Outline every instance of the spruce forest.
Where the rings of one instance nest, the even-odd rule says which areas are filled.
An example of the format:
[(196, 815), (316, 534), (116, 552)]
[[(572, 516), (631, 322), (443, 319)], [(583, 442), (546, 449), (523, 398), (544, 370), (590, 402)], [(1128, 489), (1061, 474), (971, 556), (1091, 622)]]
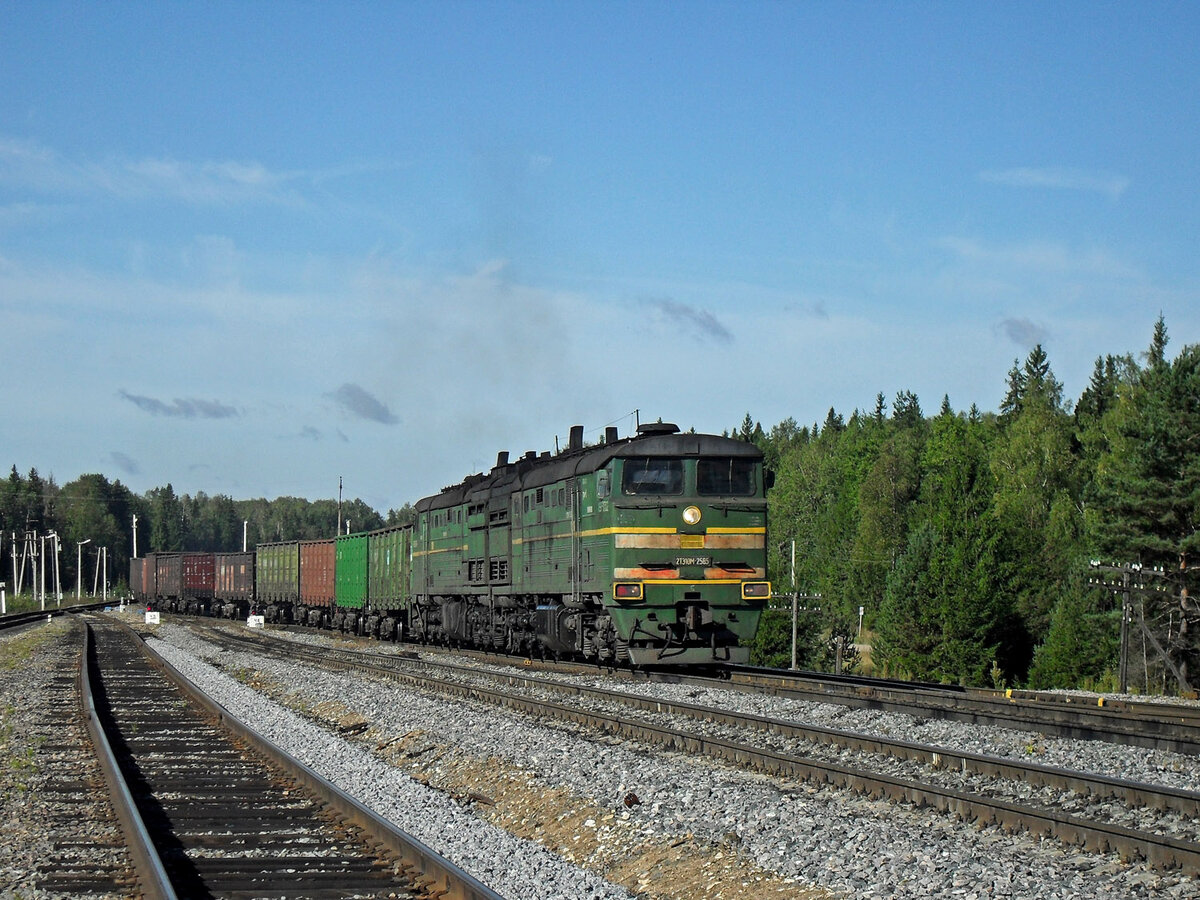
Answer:
[[(1169, 355), (1167, 327), (1160, 317), (1146, 353), (1097, 358), (1089, 384), (1077, 400), (1067, 399), (1040, 344), (1011, 368), (999, 411), (955, 410), (946, 396), (932, 415), (909, 390), (846, 416), (831, 408), (823, 422), (801, 427), (790, 417), (766, 430), (749, 415), (729, 433), (758, 445), (765, 453), (768, 483), (769, 565), (776, 598), (761, 627), (754, 652), (760, 664), (786, 666), (791, 663), (794, 595), (797, 663), (801, 668), (858, 670), (922, 680), (999, 687), (1128, 689), (1156, 693), (1192, 693), (1200, 657), (1200, 630), (1195, 599), (1200, 545), (1200, 345)], [(337, 502), (290, 499), (236, 501), (223, 495), (176, 496), (170, 484), (140, 496), (96, 473), (60, 486), (32, 470), (23, 478), (15, 466), (0, 487), (0, 522), (6, 542), (19, 545), (25, 531), (59, 534), (63, 594), (74, 594), (77, 558), (82, 558), (85, 592), (94, 581), (96, 545), (109, 548), (109, 581), (122, 584), (132, 550), (130, 517), (139, 516), (139, 550), (234, 550), (257, 542), (330, 536), (336, 530)], [(382, 515), (354, 500), (340, 511), (357, 532), (411, 520), (411, 506)]]

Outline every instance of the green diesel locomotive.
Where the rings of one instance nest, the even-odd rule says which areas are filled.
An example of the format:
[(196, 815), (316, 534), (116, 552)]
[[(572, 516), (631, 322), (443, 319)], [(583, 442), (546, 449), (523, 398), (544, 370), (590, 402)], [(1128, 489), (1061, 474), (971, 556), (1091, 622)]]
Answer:
[(752, 444), (718, 436), (680, 433), (676, 425), (642, 425), (634, 438), (620, 439), (611, 427), (602, 446), (584, 447), (582, 426), (573, 427), (568, 448), (557, 455), (528, 453), (513, 462), (502, 452), (494, 468), (419, 502), (411, 542), (410, 594), (399, 625), (409, 639), (489, 647), (516, 653), (545, 653), (636, 665), (690, 665), (746, 662), (758, 622), (771, 594), (766, 575), (766, 515), (761, 452)]

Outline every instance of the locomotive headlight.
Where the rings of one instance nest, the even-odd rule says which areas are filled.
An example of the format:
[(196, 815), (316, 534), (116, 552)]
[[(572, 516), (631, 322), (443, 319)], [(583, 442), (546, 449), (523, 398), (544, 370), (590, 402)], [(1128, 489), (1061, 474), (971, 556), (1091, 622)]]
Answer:
[(743, 599), (768, 599), (771, 595), (771, 587), (769, 582), (743, 582), (742, 587), (742, 595)]
[(702, 517), (701, 510), (695, 506), (688, 506), (682, 513), (683, 520), (687, 525), (692, 526), (698, 524)]

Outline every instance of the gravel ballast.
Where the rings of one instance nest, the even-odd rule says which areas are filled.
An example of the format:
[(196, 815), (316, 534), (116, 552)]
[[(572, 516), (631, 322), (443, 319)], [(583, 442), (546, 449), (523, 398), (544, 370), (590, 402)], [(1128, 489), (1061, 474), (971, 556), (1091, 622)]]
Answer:
[[(532, 791), (559, 792), (605, 812), (604, 821), (592, 823), (592, 841), (639, 838), (706, 842), (715, 856), (734, 857), (742, 867), (772, 874), (800, 895), (805, 889), (856, 897), (1023, 897), (1060, 898), (1193, 897), (1200, 888), (1195, 880), (1176, 873), (1155, 871), (1034, 837), (977, 827), (948, 816), (805, 784), (786, 784), (675, 754), (657, 754), (487, 707), (442, 699), (402, 688), (240, 652), (221, 652), (180, 627), (162, 626), (155, 647), (223, 703), (269, 734), (274, 728), (297, 746), (285, 747), (389, 817), (415, 813), (414, 833), (486, 881), (527, 867), (538, 874), (540, 888), (493, 885), (510, 896), (626, 896), (624, 892), (596, 878), (585, 887), (545, 888), (570, 875), (548, 874), (563, 863), (527, 853), (551, 854), (527, 841), (516, 851), (492, 843), (510, 836), (473, 832), (477, 805), (430, 792), (441, 804), (425, 806), (425, 798), (395, 800), (404, 788), (393, 765), (287, 711), (196, 659), (212, 660), (228, 671), (251, 670), (313, 702), (335, 703), (368, 721), (376, 732), (405, 737), (410, 752), (415, 734), (431, 746), (453, 749), (461, 758), (526, 772)], [(622, 880), (650, 896), (688, 896), (657, 891), (652, 872), (649, 877)], [(620, 856), (623, 849), (602, 844), (590, 857), (602, 869)], [(417, 827), (444, 820), (451, 825), (433, 831), (454, 833), (444, 847)], [(483, 870), (476, 870), (453, 854), (472, 851)], [(980, 739), (1011, 746), (1012, 736), (988, 734)], [(1148, 769), (1173, 769), (1177, 762), (1150, 761)], [(1148, 751), (1115, 748), (1144, 757)], [(759, 714), (781, 715), (776, 706)], [(905, 735), (933, 743), (929, 735)], [(842, 715), (836, 727), (851, 727)]]

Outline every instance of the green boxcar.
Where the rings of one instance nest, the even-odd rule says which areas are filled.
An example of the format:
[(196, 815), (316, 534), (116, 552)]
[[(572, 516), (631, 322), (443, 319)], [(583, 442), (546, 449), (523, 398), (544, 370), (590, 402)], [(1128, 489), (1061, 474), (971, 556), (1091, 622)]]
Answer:
[(271, 604), (293, 606), (299, 599), (299, 546), (297, 541), (259, 544), (256, 550), (256, 602), (261, 607)]
[(369, 539), (367, 533), (338, 536), (336, 539), (335, 586), (335, 605), (341, 609), (363, 609), (367, 603), (368, 585), (368, 549)]
[(368, 606), (374, 612), (382, 613), (402, 609), (407, 605), (409, 593), (411, 528), (407, 526), (398, 526), (371, 532), (368, 536)]

